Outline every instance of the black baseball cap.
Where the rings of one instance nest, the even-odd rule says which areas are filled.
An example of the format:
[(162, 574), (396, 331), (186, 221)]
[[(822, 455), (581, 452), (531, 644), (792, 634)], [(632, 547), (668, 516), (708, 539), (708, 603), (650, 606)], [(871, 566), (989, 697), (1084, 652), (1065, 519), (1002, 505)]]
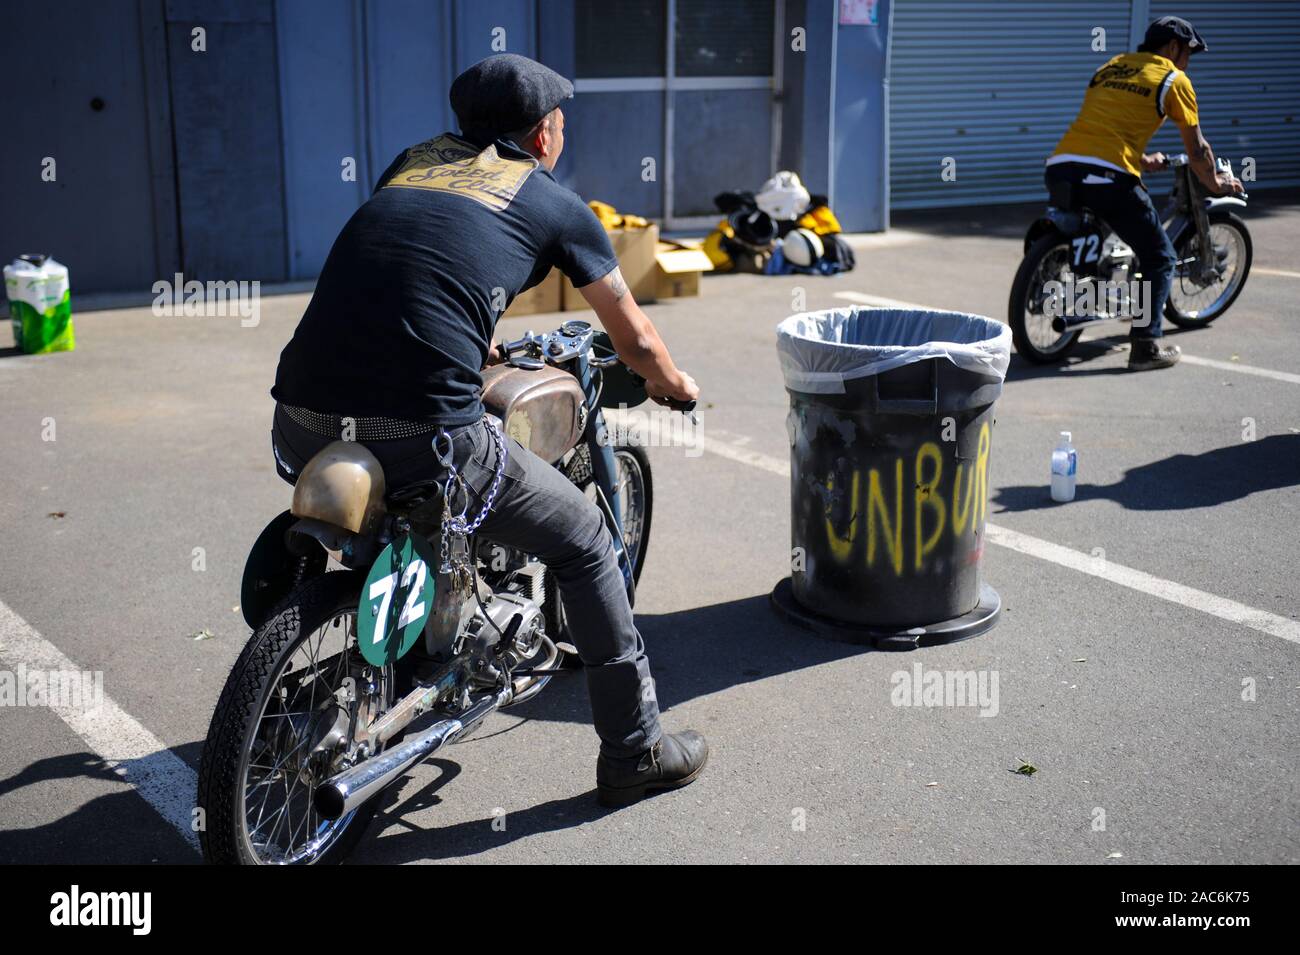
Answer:
[(503, 53), (489, 57), (468, 68), (452, 82), (449, 98), (464, 135), (471, 139), (488, 142), (507, 132), (517, 130), (538, 122), (563, 101), (573, 96), (574, 88), (571, 82), (543, 64), (518, 54)]
[(1157, 49), (1171, 40), (1179, 40), (1187, 44), (1191, 53), (1208, 52), (1208, 46), (1189, 21), (1176, 16), (1164, 16), (1151, 22), (1146, 31), (1143, 45), (1149, 49)]

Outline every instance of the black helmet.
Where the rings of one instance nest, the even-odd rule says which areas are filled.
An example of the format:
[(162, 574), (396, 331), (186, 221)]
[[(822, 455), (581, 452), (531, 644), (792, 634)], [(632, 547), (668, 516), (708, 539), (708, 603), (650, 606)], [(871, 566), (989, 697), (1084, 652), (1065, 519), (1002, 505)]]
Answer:
[(1147, 28), (1142, 48), (1150, 52), (1157, 50), (1171, 40), (1178, 40), (1188, 45), (1191, 53), (1208, 52), (1208, 46), (1189, 21), (1176, 16), (1165, 16), (1152, 21)]

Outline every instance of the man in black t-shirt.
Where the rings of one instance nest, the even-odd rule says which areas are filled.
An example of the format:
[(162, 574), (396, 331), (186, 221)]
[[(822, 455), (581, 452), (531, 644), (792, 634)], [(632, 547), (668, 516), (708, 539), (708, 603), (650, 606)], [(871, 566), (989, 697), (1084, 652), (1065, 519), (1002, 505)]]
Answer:
[[(482, 60), (455, 80), (449, 98), (462, 128), (407, 149), (383, 172), (370, 199), (349, 219), (330, 251), (305, 314), (281, 355), (272, 395), (278, 400), (272, 438), (278, 472), (291, 483), (311, 456), (339, 435), (343, 416), (384, 466), (389, 489), (437, 477), (442, 469), (431, 449), (432, 434), (443, 428), (451, 435), (455, 463), (481, 502), (493, 480), (498, 457), (480, 401), (481, 369), (489, 363), (496, 321), (516, 294), (539, 283), (554, 266), (568, 276), (595, 311), (623, 361), (646, 380), (648, 393), (658, 401), (696, 399), (696, 382), (676, 367), (654, 327), (630, 295), (605, 231), (591, 210), (551, 175), (564, 145), (562, 101), (572, 96), (572, 84), (538, 62), (511, 53)], [(601, 751), (597, 767), (598, 794), (605, 804), (626, 804), (655, 789), (675, 788), (696, 779), (707, 757), (707, 746), (698, 732), (662, 733), (649, 667), (601, 511), (557, 471), (514, 441), (508, 441), (503, 481), (480, 534), (539, 556), (555, 576), (563, 595), (568, 625), (584, 664)], [(370, 441), (360, 436), (363, 423), (372, 433), (399, 436)]]

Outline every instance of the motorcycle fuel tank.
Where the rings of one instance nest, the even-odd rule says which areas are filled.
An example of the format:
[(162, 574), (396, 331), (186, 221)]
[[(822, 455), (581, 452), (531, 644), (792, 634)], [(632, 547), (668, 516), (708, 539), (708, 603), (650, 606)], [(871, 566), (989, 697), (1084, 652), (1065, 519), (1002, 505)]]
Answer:
[(485, 409), (503, 422), (505, 433), (548, 463), (555, 463), (578, 442), (585, 424), (584, 396), (580, 385), (571, 374), (550, 366), (535, 370), (522, 369), (507, 365), (496, 365), (484, 370), (482, 399)]

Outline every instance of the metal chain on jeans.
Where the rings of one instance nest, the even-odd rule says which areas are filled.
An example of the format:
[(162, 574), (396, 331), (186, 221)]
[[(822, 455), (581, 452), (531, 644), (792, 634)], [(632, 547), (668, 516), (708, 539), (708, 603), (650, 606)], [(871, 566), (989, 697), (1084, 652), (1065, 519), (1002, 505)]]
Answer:
[[(488, 515), (500, 487), (506, 462), (506, 447), (500, 431), (485, 417), (482, 421), (491, 434), (497, 453), (493, 479), (485, 496), (483, 507), (472, 521), (466, 520), (470, 497), (468, 485), (454, 464), (451, 439), (445, 430), (440, 430), (433, 440), (433, 449), (440, 463), (447, 468), (448, 474), (443, 490), (444, 504), (440, 538), (440, 573), (453, 575), (453, 585), (459, 587), (469, 581), (469, 558), (468, 537), (476, 531)], [(464, 495), (465, 505), (460, 514), (452, 514), (452, 501), (458, 488)], [(447, 450), (443, 451), (439, 446), (439, 441), (445, 441)], [(451, 554), (453, 542), (455, 546), (455, 555)]]

